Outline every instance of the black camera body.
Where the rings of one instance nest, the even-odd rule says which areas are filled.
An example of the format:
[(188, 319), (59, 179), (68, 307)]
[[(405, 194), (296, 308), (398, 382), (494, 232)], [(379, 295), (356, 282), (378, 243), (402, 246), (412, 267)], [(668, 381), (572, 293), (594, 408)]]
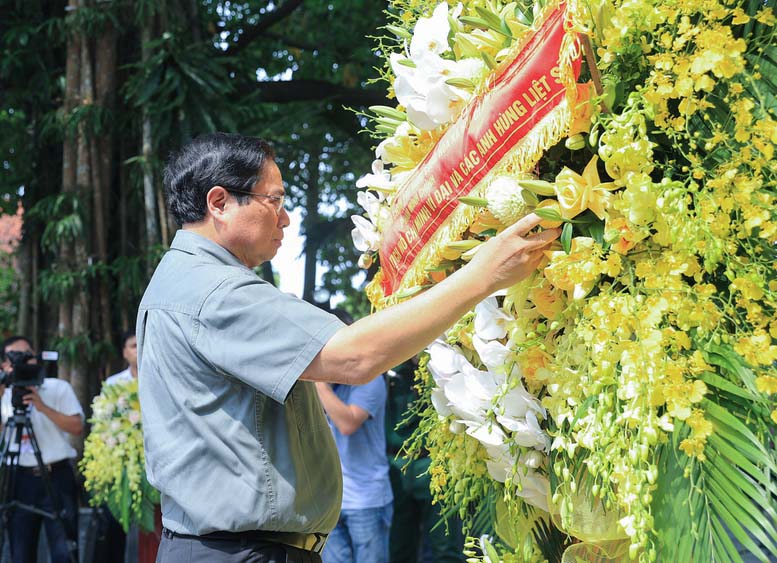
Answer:
[(38, 386), (42, 384), (45, 377), (45, 370), (42, 364), (40, 358), (28, 352), (8, 351), (6, 355), (12, 367), (12, 371), (3, 374), (0, 383), (7, 386), (10, 385), (22, 387), (33, 386)]
[(9, 351), (5, 354), (11, 365), (11, 371), (4, 373), (0, 377), (0, 384), (8, 386), (12, 386), (12, 407), (17, 410), (25, 408), (23, 397), (29, 393), (27, 387), (42, 385), (46, 372), (43, 362), (43, 358), (34, 355), (28, 352), (13, 351)]

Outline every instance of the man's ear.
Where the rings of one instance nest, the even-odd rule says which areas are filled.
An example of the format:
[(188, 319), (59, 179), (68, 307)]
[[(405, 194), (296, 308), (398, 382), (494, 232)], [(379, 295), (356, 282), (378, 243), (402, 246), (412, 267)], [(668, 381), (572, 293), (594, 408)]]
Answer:
[(214, 186), (206, 193), (206, 206), (209, 213), (213, 216), (217, 216), (224, 213), (229, 197), (229, 192), (221, 186)]

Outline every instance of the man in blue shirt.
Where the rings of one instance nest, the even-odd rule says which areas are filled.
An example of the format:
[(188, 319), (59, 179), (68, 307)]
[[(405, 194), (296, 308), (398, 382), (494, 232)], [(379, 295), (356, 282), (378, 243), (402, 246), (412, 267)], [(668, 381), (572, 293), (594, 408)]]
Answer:
[[(343, 499), (339, 520), (330, 535), (322, 555), (323, 563), (388, 563), (388, 543), (392, 514), (392, 495), (384, 429), (385, 421), (387, 390), (383, 376), (358, 386), (317, 382), (316, 387), (324, 409), (329, 418), (340, 458), (343, 477)], [(349, 326), (353, 321), (348, 313), (335, 309), (334, 314)]]
[(337, 451), (313, 382), (364, 384), (420, 351), (485, 297), (524, 278), (536, 269), (546, 247), (560, 234), (557, 229), (526, 235), (541, 219), (531, 214), (484, 244), (469, 264), (419, 296), (345, 326), (335, 317), (282, 292), (258, 277), (253, 269), (276, 255), (291, 219), (283, 205), (286, 191), (271, 147), (260, 139), (220, 133), (197, 138), (170, 159), (165, 170), (165, 189), (172, 217), (182, 226), (151, 279), (138, 309), (137, 331), (139, 382), (148, 480), (161, 494), (163, 533), (157, 563), (232, 563), (317, 562), (327, 535), (337, 523), (341, 502), (342, 480)]

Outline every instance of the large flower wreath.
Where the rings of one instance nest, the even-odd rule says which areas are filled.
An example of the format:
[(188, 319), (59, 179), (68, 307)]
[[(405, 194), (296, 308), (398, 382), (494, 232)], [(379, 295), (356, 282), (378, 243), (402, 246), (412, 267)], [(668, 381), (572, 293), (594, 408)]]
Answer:
[[(534, 277), (484, 301), (429, 348), (417, 374), (419, 431), (407, 446), (409, 453), (424, 447), (431, 453), (432, 488), (437, 500), (491, 537), (470, 542), (487, 561), (629, 560), (675, 562), (741, 561), (736, 542), (764, 562), (777, 556), (777, 455), (774, 448), (777, 345), (777, 222), (774, 150), (777, 140), (777, 56), (774, 1), (678, 0), (571, 1), (561, 4), (472, 0), (455, 5), (421, 0), (391, 0), (388, 14), (392, 20), (378, 50), (388, 61), (383, 73), (398, 106), (372, 108), (378, 160), (359, 183), (365, 215), (354, 217), (354, 241), (367, 268), (380, 259), (380, 269), (367, 292), (379, 309), (432, 285), (468, 261), (484, 241), (533, 210), (550, 226), (564, 225), (560, 242)], [(406, 254), (386, 242), (422, 180), (432, 152), (457, 140), (445, 135), (488, 94), (495, 80), (550, 16), (562, 9), (565, 29), (558, 62), (585, 55), (580, 73), (560, 73), (567, 100), (465, 195), (399, 275), (393, 272)]]
[(96, 506), (105, 504), (127, 532), (133, 522), (148, 532), (154, 530), (154, 510), (160, 501), (158, 492), (146, 480), (143, 438), (137, 379), (126, 382), (104, 386), (101, 394), (95, 397), (92, 406), (91, 432), (85, 443), (84, 456), (79, 465), (85, 479), (85, 487), (91, 494), (90, 503)]

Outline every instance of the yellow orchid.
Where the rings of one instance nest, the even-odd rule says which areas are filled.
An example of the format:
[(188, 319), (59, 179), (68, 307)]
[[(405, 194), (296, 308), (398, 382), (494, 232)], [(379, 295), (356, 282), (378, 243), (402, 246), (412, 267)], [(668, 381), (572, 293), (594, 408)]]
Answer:
[(584, 298), (596, 284), (601, 274), (599, 260), (594, 255), (595, 241), (588, 237), (577, 237), (572, 239), (569, 254), (562, 250), (546, 252), (550, 259), (550, 264), (542, 271), (546, 278), (556, 288), (566, 291), (571, 299), (576, 300)]
[(611, 195), (611, 191), (618, 187), (612, 182), (602, 183), (599, 177), (597, 169), (598, 156), (593, 156), (581, 175), (566, 167), (556, 176), (555, 189), (562, 218), (571, 219), (588, 209), (594, 212), (598, 218), (604, 219)]

